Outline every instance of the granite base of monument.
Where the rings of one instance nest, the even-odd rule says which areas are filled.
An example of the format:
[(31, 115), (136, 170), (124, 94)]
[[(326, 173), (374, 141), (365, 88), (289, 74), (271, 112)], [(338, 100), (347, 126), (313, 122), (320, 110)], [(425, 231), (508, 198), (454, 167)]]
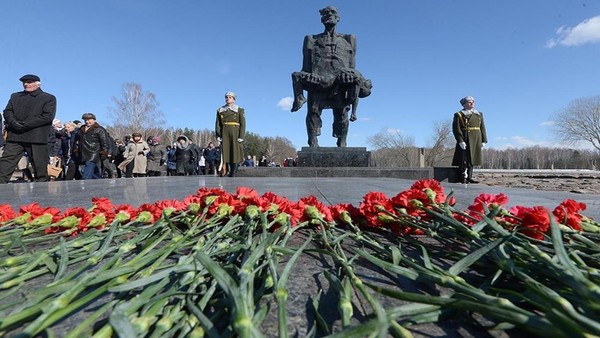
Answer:
[(461, 182), (462, 177), (460, 175), (458, 167), (433, 167), (433, 177), (437, 180), (441, 182), (446, 181), (450, 183), (457, 183)]
[(370, 167), (371, 152), (366, 150), (366, 147), (302, 147), (302, 150), (298, 152), (298, 167)]

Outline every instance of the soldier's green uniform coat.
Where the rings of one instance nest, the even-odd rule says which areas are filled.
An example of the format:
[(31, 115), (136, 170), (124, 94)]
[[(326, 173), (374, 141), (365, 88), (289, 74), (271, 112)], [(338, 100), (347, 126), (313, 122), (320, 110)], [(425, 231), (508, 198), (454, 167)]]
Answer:
[(487, 142), (487, 138), (485, 126), (483, 118), (483, 113), (479, 112), (470, 114), (468, 118), (461, 111), (454, 113), (452, 128), (454, 136), (457, 142), (452, 163), (455, 166), (460, 166), (462, 159), (462, 150), (459, 145), (460, 142), (465, 142), (469, 145), (467, 149), (470, 153), (471, 165), (475, 166), (482, 165), (483, 158), (482, 153), (482, 144)]
[(216, 136), (222, 138), (221, 151), (224, 163), (238, 163), (244, 160), (242, 144), (238, 142), (238, 138), (244, 140), (246, 128), (245, 112), (242, 107), (235, 105), (228, 107), (225, 105), (217, 110), (215, 129)]

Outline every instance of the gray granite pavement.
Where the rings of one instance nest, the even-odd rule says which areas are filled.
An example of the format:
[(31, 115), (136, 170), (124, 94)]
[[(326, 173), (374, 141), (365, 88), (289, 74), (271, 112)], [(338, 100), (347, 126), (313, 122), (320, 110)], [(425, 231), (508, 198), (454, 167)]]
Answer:
[[(182, 199), (203, 187), (211, 188), (218, 187), (233, 193), (240, 186), (252, 187), (261, 194), (270, 191), (294, 201), (306, 196), (313, 195), (326, 204), (351, 203), (358, 206), (365, 194), (371, 191), (380, 191), (391, 197), (411, 186), (414, 180), (390, 178), (362, 178), (353, 177), (337, 178), (239, 177), (235, 178), (206, 176), (188, 176), (184, 177), (158, 177), (109, 179), (78, 181), (67, 181), (24, 183), (12, 183), (0, 186), (0, 204), (10, 204), (17, 209), (21, 205), (36, 202), (43, 206), (53, 206), (63, 209), (75, 206), (89, 207), (93, 197), (108, 197), (116, 204), (128, 203), (136, 207), (143, 203), (166, 199)], [(443, 182), (446, 193), (453, 191), (457, 201), (457, 207), (463, 208), (472, 203), (473, 199), (480, 193), (505, 194), (509, 197), (509, 206), (517, 205), (532, 206), (541, 205), (551, 209), (568, 197), (587, 204), (587, 209), (584, 214), (595, 219), (600, 219), (600, 194), (580, 194), (557, 191), (544, 191), (473, 184), (466, 186), (461, 184)]]
[[(203, 187), (211, 188), (218, 187), (232, 193), (240, 186), (252, 187), (261, 193), (270, 191), (295, 201), (305, 196), (314, 195), (326, 204), (349, 203), (358, 205), (365, 194), (371, 191), (380, 191), (391, 197), (411, 186), (415, 180), (387, 178), (279, 178), (253, 177), (225, 178), (206, 176), (189, 176), (185, 177), (160, 177), (36, 183), (13, 183), (0, 186), (0, 204), (10, 204), (15, 207), (35, 202), (45, 206), (54, 206), (62, 209), (75, 206), (90, 207), (92, 197), (108, 197), (116, 204), (127, 203), (137, 206), (143, 203), (166, 199), (182, 199)], [(287, 285), (289, 294), (286, 307), (291, 336), (298, 337), (305, 336), (314, 323), (309, 305), (319, 291), (323, 292), (319, 311), (326, 321), (337, 331), (340, 325), (337, 309), (338, 296), (324, 276), (323, 271), (332, 268), (333, 262), (327, 257), (312, 252), (301, 256)], [(447, 193), (454, 191), (458, 207), (467, 207), (479, 193), (505, 193), (510, 199), (510, 205), (542, 205), (552, 209), (565, 198), (573, 198), (589, 205), (585, 215), (600, 219), (600, 195), (586, 195), (570, 193), (472, 185), (466, 187), (461, 184), (443, 183)], [(414, 337), (525, 337), (525, 333), (518, 331), (488, 331), (460, 318), (453, 318), (437, 323), (427, 323), (409, 326)], [(403, 290), (427, 288), (432, 286), (418, 284), (383, 273), (364, 260), (356, 260), (354, 266), (355, 271), (360, 278), (374, 283), (399, 287)], [(69, 319), (59, 323), (53, 329), (59, 337), (87, 317), (111, 295), (105, 295), (99, 299), (74, 313)], [(270, 311), (260, 327), (267, 337), (275, 337), (277, 330), (277, 311)], [(353, 301), (356, 320), (365, 320), (367, 306), (359, 296)], [(47, 283), (48, 275), (29, 283), (31, 288), (39, 288)], [(304, 233), (292, 238), (290, 246), (299, 247), (306, 238)], [(381, 297), (380, 302), (387, 307), (398, 306), (397, 301)], [(26, 298), (26, 293), (19, 293), (16, 297)]]

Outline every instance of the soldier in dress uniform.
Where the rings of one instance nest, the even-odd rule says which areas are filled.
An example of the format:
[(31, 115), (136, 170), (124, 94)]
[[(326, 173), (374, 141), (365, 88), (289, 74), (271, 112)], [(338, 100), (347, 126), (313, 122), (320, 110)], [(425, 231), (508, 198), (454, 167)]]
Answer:
[(459, 177), (463, 183), (480, 183), (473, 179), (473, 166), (482, 164), (482, 150), (483, 144), (487, 143), (487, 136), (483, 117), (483, 113), (474, 108), (474, 98), (471, 96), (466, 96), (459, 101), (464, 108), (454, 114), (452, 129), (457, 143), (456, 144), (452, 165), (459, 167)]
[(246, 128), (245, 113), (244, 109), (236, 104), (236, 94), (228, 91), (225, 95), (225, 105), (217, 109), (215, 128), (216, 140), (221, 143), (221, 149), (222, 163), (227, 166), (227, 174), (230, 178), (236, 176), (238, 164), (244, 160), (242, 142), (244, 142)]

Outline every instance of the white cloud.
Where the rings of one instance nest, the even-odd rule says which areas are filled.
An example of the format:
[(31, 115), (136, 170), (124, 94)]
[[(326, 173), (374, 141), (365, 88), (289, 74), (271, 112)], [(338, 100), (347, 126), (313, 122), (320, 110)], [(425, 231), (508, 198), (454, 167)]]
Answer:
[(293, 98), (288, 96), (288, 97), (281, 98), (277, 104), (277, 107), (285, 111), (290, 111), (292, 107), (293, 102)]
[(540, 126), (554, 126), (556, 123), (556, 121), (544, 121), (540, 123)]
[(572, 46), (578, 46), (590, 43), (596, 43), (600, 42), (600, 15), (585, 20), (574, 27), (567, 27), (563, 26), (557, 29), (556, 34), (559, 36), (546, 42), (546, 47), (551, 48), (560, 45), (569, 47)]
[(403, 134), (403, 133), (401, 129), (393, 128), (387, 128), (386, 131), (388, 134), (393, 135), (399, 135)]
[(495, 140), (501, 142), (494, 142), (493, 148), (499, 149), (516, 148), (524, 148), (532, 146), (539, 146), (543, 147), (550, 146), (550, 143), (546, 141), (535, 141), (524, 136), (514, 135), (515, 136), (501, 137), (496, 137)]
[(534, 141), (526, 137), (515, 135), (517, 136), (512, 136), (511, 139), (513, 142), (522, 147), (526, 147), (530, 146), (539, 145), (539, 142)]

